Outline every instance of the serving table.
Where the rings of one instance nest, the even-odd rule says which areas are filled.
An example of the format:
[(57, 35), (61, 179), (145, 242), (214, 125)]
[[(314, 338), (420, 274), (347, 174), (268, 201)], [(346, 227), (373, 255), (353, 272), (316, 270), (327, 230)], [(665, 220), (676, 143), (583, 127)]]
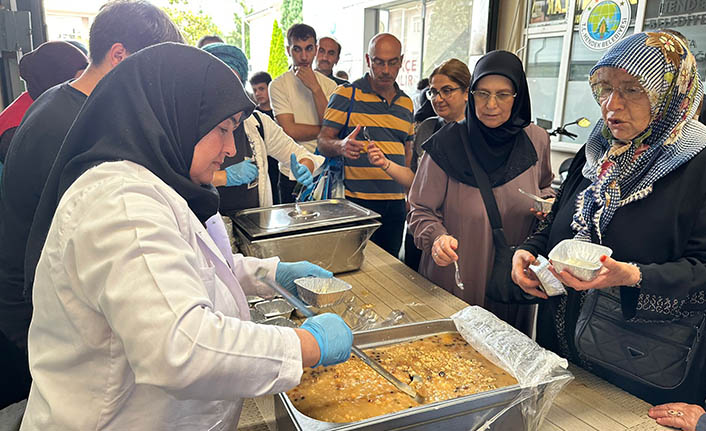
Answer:
[[(351, 291), (361, 304), (370, 304), (380, 316), (385, 317), (393, 310), (402, 310), (409, 322), (414, 322), (446, 318), (466, 307), (466, 303), (432, 283), (387, 253), (374, 243), (369, 242), (364, 252), (365, 260), (360, 270), (336, 276), (354, 286)], [(557, 397), (542, 426), (541, 431), (637, 431), (668, 430), (672, 428), (662, 427), (646, 415), (651, 405), (614, 386), (598, 377), (578, 367), (570, 365), (569, 369), (575, 378)], [(276, 431), (273, 395), (245, 401), (238, 431)]]

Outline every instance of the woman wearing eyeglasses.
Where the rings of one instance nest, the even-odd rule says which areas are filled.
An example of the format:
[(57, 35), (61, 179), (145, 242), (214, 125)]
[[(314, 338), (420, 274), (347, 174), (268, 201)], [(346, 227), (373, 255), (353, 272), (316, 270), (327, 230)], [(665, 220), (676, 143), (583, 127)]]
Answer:
[[(694, 57), (683, 42), (667, 32), (648, 32), (631, 35), (614, 45), (591, 70), (589, 81), (602, 117), (576, 156), (550, 214), (537, 232), (514, 253), (511, 277), (525, 292), (540, 298), (537, 332), (538, 342), (651, 403), (683, 402), (703, 404), (706, 394), (704, 379), (706, 375), (705, 343), (694, 342), (702, 331), (706, 306), (706, 153), (706, 127), (693, 118), (704, 93)], [(608, 246), (613, 252), (611, 257), (601, 256), (603, 267), (594, 281), (580, 281), (564, 270), (556, 275), (567, 287), (568, 295), (549, 298), (537, 289), (539, 283), (525, 270), (538, 254), (545, 255), (561, 240), (571, 238)], [(669, 415), (682, 416), (680, 409), (669, 407)]]
[[(410, 167), (415, 173), (419, 165), (419, 161), (423, 153), (422, 144), (447, 123), (462, 121), (465, 117), (465, 110), (468, 97), (468, 88), (470, 84), (471, 74), (466, 64), (454, 58), (444, 62), (433, 70), (429, 78), (430, 82), (428, 87), (424, 92), (425, 97), (429, 100), (436, 115), (426, 119), (419, 124), (415, 131), (413, 154)], [(405, 252), (404, 257), (405, 264), (416, 271), (418, 270), (422, 252), (415, 246), (413, 236), (408, 228), (404, 243)]]
[[(521, 61), (513, 53), (495, 50), (481, 58), (474, 69), (464, 120), (447, 124), (423, 145), (426, 154), (422, 158), (409, 194), (410, 210), (408, 222), (416, 244), (422, 251), (419, 273), (469, 303), (484, 306), (519, 329), (529, 334), (531, 323), (529, 306), (498, 304), (486, 298), (485, 287), (493, 265), (495, 251), (491, 229), (482, 196), (470, 166), (470, 159), (464, 141), (469, 141), (468, 148), (487, 174), (499, 209), (508, 244), (520, 244), (529, 234), (537, 221), (528, 208), (528, 201), (519, 197), (518, 187), (544, 197), (551, 195), (552, 174), (550, 164), (549, 137), (544, 130), (530, 123), (530, 102), (527, 84)], [(463, 290), (456, 283), (454, 261), (458, 264)]]

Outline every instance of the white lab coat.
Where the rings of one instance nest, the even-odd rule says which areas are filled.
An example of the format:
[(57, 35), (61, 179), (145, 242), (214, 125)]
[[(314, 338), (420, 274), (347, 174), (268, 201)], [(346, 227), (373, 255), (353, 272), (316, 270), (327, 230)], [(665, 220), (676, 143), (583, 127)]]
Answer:
[[(256, 282), (252, 273), (260, 266), (265, 266), (273, 278), (278, 258), (264, 260), (223, 253), (180, 195), (145, 168), (128, 161), (102, 163), (83, 174), (62, 196), (38, 264), (33, 293), (34, 313), (29, 332), (29, 363), (34, 380), (22, 426), (22, 430), (232, 430), (237, 425), (243, 398), (281, 392), (297, 385), (303, 369), (300, 344), (294, 329), (250, 323), (244, 292), (263, 295), (268, 289)], [(219, 216), (209, 220), (209, 230), (223, 230)]]
[[(314, 155), (287, 135), (279, 125), (267, 115), (259, 112), (244, 120), (244, 126), (246, 134), (252, 143), (256, 154), (256, 163), (258, 168), (259, 196), (259, 202), (261, 207), (273, 206), (272, 189), (268, 172), (268, 159), (259, 155), (265, 154), (278, 160), (280, 169), (292, 182), (296, 179), (290, 172), (290, 157), (293, 152), (299, 162), (303, 157), (312, 160), (314, 167), (313, 176), (319, 175), (325, 157), (318, 155)], [(258, 123), (254, 115), (258, 115), (263, 122), (264, 142), (257, 129)]]

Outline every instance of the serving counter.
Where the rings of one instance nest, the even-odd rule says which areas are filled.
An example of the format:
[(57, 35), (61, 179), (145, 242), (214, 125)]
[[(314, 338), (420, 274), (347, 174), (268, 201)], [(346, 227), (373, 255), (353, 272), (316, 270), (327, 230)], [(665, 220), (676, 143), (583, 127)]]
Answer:
[[(360, 270), (337, 276), (352, 285), (352, 293), (361, 303), (370, 304), (380, 316), (386, 316), (393, 310), (402, 310), (410, 322), (415, 322), (445, 318), (466, 307), (466, 303), (430, 282), (381, 249), (370, 241), (364, 251), (365, 259)], [(575, 378), (557, 397), (542, 426), (542, 431), (614, 431), (625, 430), (636, 431), (667, 430), (646, 415), (651, 405), (621, 390), (601, 379), (575, 366), (569, 366)], [(267, 396), (245, 402), (238, 430), (245, 431), (276, 431), (273, 396)]]

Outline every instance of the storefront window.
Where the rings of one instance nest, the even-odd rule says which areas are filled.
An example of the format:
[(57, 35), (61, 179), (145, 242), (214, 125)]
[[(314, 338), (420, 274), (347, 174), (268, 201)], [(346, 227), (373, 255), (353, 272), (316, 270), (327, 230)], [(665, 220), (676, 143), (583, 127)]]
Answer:
[(427, 2), (425, 26), (426, 30), (425, 39), (423, 72), (422, 76), (428, 77), (436, 66), (449, 59), (456, 58), (466, 63), (468, 62), (471, 37), (471, 30), (472, 2), (468, 0), (436, 0)]
[(527, 47), (526, 72), (530, 94), (532, 113), (535, 118), (550, 121), (554, 120), (555, 103), (557, 94), (559, 70), (561, 59), (562, 43), (563, 37), (529, 39)]
[(422, 31), (421, 26), (422, 6), (420, 1), (406, 3), (388, 9), (389, 13), (389, 32), (397, 36), (400, 40), (402, 44), (404, 58), (402, 66), (398, 74), (397, 81), (398, 85), (409, 95), (416, 93), (416, 85), (420, 77), (421, 49)]
[(539, 25), (560, 23), (566, 21), (567, 4), (571, 4), (571, 0), (532, 0), (529, 15), (529, 25)]
[[(571, 126), (568, 130), (579, 135), (575, 140), (565, 137), (560, 138), (565, 142), (574, 142), (581, 145), (585, 142), (595, 124), (600, 118), (600, 108), (593, 97), (588, 80), (590, 70), (602, 56), (602, 52), (590, 50), (585, 46), (576, 32), (573, 34), (571, 56), (569, 63), (569, 77), (566, 94), (564, 110), (564, 123), (572, 122), (581, 117), (587, 117), (591, 122), (591, 127), (583, 128), (576, 126)], [(632, 35), (632, 28), (627, 32)]]

